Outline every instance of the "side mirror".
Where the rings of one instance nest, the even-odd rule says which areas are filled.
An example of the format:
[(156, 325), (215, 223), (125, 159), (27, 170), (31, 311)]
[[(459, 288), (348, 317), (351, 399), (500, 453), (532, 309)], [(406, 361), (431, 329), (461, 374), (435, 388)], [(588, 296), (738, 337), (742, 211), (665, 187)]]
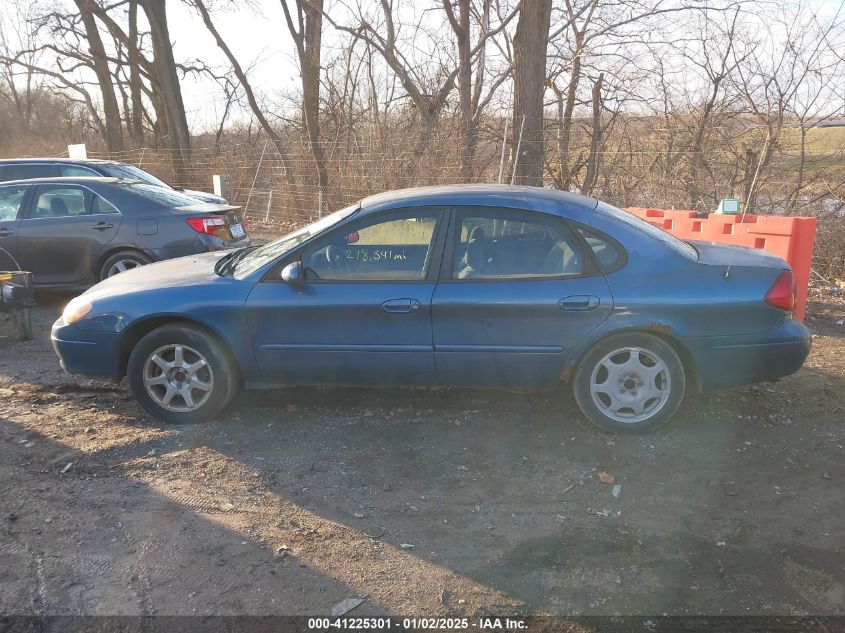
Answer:
[(294, 284), (301, 282), (303, 279), (303, 273), (301, 261), (297, 261), (289, 264), (284, 267), (281, 273), (281, 277), (283, 281)]

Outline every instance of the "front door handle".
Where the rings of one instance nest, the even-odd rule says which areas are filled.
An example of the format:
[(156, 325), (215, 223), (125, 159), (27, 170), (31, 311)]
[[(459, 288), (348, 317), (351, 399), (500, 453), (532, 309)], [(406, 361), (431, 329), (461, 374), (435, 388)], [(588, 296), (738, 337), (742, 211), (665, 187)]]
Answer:
[(14, 231), (10, 229), (6, 228), (2, 228), (1, 230), (0, 228), (0, 237), (4, 237), (9, 236), (14, 234)]
[(94, 229), (100, 231), (107, 230), (113, 228), (113, 224), (105, 222), (106, 221), (101, 221), (91, 227)]
[(382, 309), (388, 313), (409, 313), (418, 311), (422, 305), (418, 300), (409, 298), (400, 298), (386, 301), (382, 304)]
[(591, 295), (572, 295), (561, 299), (558, 304), (561, 309), (568, 311), (586, 311), (595, 309), (601, 304), (599, 297)]

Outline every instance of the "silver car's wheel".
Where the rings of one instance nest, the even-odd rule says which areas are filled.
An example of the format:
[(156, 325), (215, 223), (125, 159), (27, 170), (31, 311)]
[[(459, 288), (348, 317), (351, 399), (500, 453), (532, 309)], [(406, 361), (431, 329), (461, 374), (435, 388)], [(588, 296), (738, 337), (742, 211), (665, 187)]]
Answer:
[(590, 380), (590, 394), (597, 408), (608, 417), (617, 422), (626, 423), (635, 423), (648, 419), (658, 413), (666, 403), (671, 392), (671, 376), (666, 363), (655, 352), (637, 347), (624, 347), (612, 351), (604, 356), (594, 367)]
[(111, 254), (102, 264), (98, 272), (98, 279), (101, 281), (105, 279), (150, 263), (152, 260), (145, 254), (135, 250), (126, 249)]
[(214, 375), (210, 364), (202, 354), (194, 348), (181, 344), (170, 344), (158, 348), (148, 356), (143, 369), (143, 384), (148, 395), (157, 405), (169, 411), (178, 412), (189, 412), (197, 410), (204, 405), (211, 395), (214, 387)]
[(141, 266), (143, 263), (130, 259), (122, 259), (115, 262), (108, 268), (106, 276), (110, 277), (125, 271)]

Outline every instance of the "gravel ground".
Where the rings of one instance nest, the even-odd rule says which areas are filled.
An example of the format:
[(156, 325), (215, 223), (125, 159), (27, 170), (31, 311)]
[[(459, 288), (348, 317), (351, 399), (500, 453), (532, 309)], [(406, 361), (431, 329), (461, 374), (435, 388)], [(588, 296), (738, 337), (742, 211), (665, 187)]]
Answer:
[(216, 423), (172, 428), (147, 418), (132, 400), (125, 385), (68, 376), (60, 370), (47, 334), (62, 299), (46, 300), (36, 311), (36, 340), (19, 344), (0, 337), (0, 614), (324, 614), (347, 597), (365, 599), (350, 615), (379, 613), (476, 615), (485, 613), (638, 614), (845, 614), (845, 428), (845, 334), (843, 296), (817, 292), (809, 311), (815, 346), (805, 368), (792, 378), (689, 401), (669, 428), (644, 438), (601, 435), (582, 426), (571, 398), (562, 393), (533, 395), (472, 391), (309, 389), (246, 393)]

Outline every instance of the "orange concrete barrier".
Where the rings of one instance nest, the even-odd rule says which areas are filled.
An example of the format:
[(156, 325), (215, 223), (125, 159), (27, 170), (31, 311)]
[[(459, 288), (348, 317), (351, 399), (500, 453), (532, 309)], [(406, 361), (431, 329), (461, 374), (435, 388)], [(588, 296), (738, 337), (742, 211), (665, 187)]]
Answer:
[(731, 244), (766, 250), (786, 260), (793, 269), (796, 285), (796, 318), (804, 320), (816, 229), (816, 218), (755, 215), (727, 215), (713, 214), (700, 218), (695, 210), (670, 210), (647, 208), (627, 208), (629, 212), (669, 232), (682, 240), (700, 240)]

